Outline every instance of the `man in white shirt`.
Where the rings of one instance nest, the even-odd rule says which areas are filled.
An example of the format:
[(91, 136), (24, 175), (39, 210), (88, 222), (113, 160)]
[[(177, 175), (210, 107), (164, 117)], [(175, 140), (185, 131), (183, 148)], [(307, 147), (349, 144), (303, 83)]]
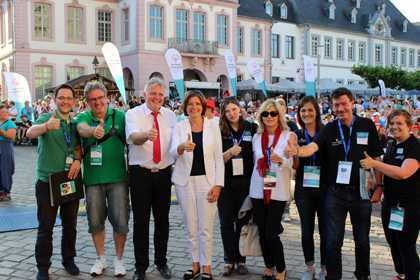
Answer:
[(145, 280), (145, 272), (149, 265), (149, 232), (150, 212), (153, 211), (155, 226), (154, 238), (155, 258), (154, 262), (158, 271), (166, 279), (171, 278), (171, 272), (168, 266), (166, 257), (169, 232), (169, 213), (171, 198), (171, 167), (174, 161), (169, 152), (172, 132), (176, 122), (175, 114), (170, 110), (163, 107), (166, 91), (166, 87), (163, 81), (157, 78), (152, 78), (147, 83), (144, 90), (147, 103), (126, 111), (126, 135), (129, 146), (129, 173), (131, 200), (133, 211), (134, 224), (133, 229), (133, 238), (136, 270), (132, 280)]

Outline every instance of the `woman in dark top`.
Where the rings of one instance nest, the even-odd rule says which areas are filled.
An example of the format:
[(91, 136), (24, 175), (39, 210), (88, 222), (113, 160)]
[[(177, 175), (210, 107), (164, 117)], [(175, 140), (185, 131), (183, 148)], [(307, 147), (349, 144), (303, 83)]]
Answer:
[(234, 270), (236, 265), (236, 269), (239, 274), (243, 275), (249, 273), (245, 264), (245, 257), (241, 256), (239, 250), (239, 238), (242, 226), (247, 222), (246, 217), (238, 221), (238, 214), (244, 200), (248, 196), (249, 192), (250, 179), (252, 174), (253, 168), (252, 137), (257, 129), (257, 125), (244, 120), (239, 102), (233, 97), (229, 97), (224, 100), (221, 109), (220, 127), (222, 134), (223, 152), (223, 156), (225, 164), (225, 186), (222, 190), (218, 202), (221, 232), (224, 249), (225, 268), (223, 274), (225, 276), (230, 276)]
[(395, 110), (388, 116), (388, 126), (394, 139), (389, 141), (383, 161), (378, 161), (373, 159), (366, 154), (366, 159), (362, 160), (361, 164), (363, 168), (374, 168), (378, 171), (384, 174), (383, 184), (384, 190), (384, 199), (382, 205), (382, 222), (386, 238), (390, 247), (395, 269), (398, 274), (394, 279), (419, 280), (419, 257), (416, 250), (416, 242), (418, 237), (420, 224), (420, 171), (419, 167), (420, 155), (420, 143), (410, 132), (412, 125), (411, 116), (406, 110)]
[[(323, 228), (324, 214), (323, 206), (324, 198), (324, 191), (325, 187), (320, 180), (321, 174), (321, 158), (319, 151), (311, 157), (303, 158), (296, 158), (294, 162), (296, 170), (295, 191), (295, 200), (300, 217), (301, 227), (301, 239), (305, 262), (307, 268), (300, 279), (305, 280), (310, 280), (315, 279), (314, 239), (315, 219), (316, 214), (318, 217), (318, 227), (320, 235), (321, 270), (319, 274), (319, 279), (323, 280), (326, 276), (325, 257), (325, 237)], [(306, 96), (299, 102), (297, 112), (298, 112), (297, 119), (301, 129), (297, 131), (298, 141), (299, 145), (307, 145), (311, 143), (314, 137), (318, 135), (323, 126), (321, 121), (320, 108), (315, 98), (310, 96)]]

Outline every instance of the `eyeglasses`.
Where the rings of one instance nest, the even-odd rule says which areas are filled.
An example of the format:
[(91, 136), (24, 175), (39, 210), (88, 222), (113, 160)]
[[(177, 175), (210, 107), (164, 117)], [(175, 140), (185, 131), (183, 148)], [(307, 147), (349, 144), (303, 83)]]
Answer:
[(269, 111), (263, 111), (261, 114), (261, 116), (266, 118), (267, 117), (269, 116), (274, 117), (278, 116), (280, 114), (276, 111), (272, 111), (268, 112)]
[(94, 98), (89, 98), (88, 101), (91, 102), (101, 101), (105, 99), (105, 96), (102, 96)]
[(60, 101), (71, 101), (75, 99), (72, 97), (65, 97), (62, 96), (55, 98)]

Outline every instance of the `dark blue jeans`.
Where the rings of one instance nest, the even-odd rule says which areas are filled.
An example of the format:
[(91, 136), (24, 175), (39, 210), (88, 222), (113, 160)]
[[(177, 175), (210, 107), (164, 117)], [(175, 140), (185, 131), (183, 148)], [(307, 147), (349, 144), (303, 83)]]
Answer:
[(370, 274), (370, 246), (369, 235), (371, 223), (371, 218), (372, 206), (370, 200), (362, 200), (358, 189), (353, 187), (335, 186), (330, 186), (327, 192), (325, 200), (325, 217), (326, 243), (326, 263), (328, 280), (337, 280), (342, 278), (342, 257), (341, 252), (345, 231), (345, 223), (348, 212), (350, 215), (355, 245), (355, 253), (356, 265), (355, 276), (359, 279), (366, 279)]

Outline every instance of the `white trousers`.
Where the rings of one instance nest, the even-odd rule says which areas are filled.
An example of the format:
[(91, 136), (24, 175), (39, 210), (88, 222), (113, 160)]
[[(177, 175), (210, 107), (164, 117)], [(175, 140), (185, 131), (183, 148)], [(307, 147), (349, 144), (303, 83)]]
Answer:
[(214, 220), (217, 209), (217, 202), (211, 203), (207, 202), (207, 195), (212, 186), (209, 185), (205, 175), (201, 176), (190, 176), (187, 186), (182, 186), (176, 185), (176, 193), (178, 201), (181, 207), (186, 228), (186, 232), (188, 239), (193, 262), (199, 262), (201, 266), (206, 265), (211, 265), (212, 258), (213, 228)]

